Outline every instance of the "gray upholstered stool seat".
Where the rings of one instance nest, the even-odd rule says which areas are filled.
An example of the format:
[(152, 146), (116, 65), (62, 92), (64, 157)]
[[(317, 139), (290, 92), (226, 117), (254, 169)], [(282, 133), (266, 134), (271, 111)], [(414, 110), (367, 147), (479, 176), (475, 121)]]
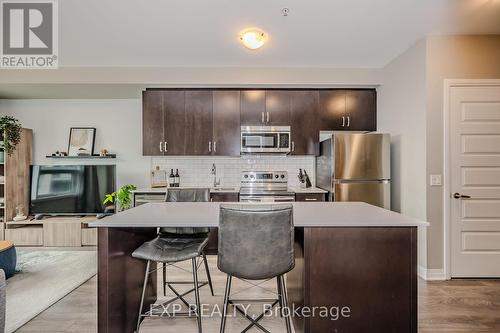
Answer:
[(173, 235), (171, 236), (160, 236), (143, 244), (132, 253), (132, 256), (139, 259), (148, 260), (165, 263), (177, 262), (191, 259), (202, 255), (204, 249), (208, 242), (208, 238), (206, 236), (200, 237), (183, 237)]

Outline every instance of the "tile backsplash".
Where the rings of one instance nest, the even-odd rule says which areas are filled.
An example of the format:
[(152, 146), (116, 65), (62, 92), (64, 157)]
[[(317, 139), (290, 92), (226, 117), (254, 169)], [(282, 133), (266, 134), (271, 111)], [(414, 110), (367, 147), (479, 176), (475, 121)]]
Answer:
[(233, 157), (189, 157), (185, 156), (161, 157), (153, 157), (151, 160), (151, 170), (153, 170), (158, 166), (169, 173), (171, 169), (179, 169), (180, 181), (180, 186), (202, 186), (211, 187), (213, 184), (213, 177), (211, 173), (212, 164), (215, 163), (217, 170), (217, 178), (220, 179), (221, 186), (228, 187), (240, 186), (240, 175), (242, 171), (254, 170), (257, 171), (287, 171), (289, 178), (289, 186), (295, 187), (300, 185), (297, 176), (299, 168), (306, 170), (314, 187), (315, 175), (315, 156), (279, 156), (251, 155), (253, 156)]

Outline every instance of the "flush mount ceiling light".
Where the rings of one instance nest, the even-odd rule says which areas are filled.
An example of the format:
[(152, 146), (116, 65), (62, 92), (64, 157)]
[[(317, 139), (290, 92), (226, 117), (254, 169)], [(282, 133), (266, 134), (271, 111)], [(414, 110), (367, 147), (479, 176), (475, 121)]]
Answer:
[(248, 29), (241, 32), (239, 36), (240, 39), (243, 45), (249, 49), (254, 50), (258, 49), (264, 45), (267, 39), (267, 35), (262, 31), (258, 29), (252, 28), (253, 29)]

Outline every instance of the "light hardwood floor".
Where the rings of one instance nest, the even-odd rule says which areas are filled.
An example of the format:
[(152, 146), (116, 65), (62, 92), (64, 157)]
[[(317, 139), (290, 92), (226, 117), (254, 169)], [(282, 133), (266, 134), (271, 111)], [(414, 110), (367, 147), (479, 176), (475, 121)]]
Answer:
[[(419, 280), (419, 333), (466, 333), (500, 333), (500, 280), (455, 280), (443, 282), (427, 282)], [(96, 317), (97, 303), (96, 298), (97, 278), (94, 277), (22, 327), (16, 332), (23, 333), (61, 333), (65, 332), (78, 333), (90, 333), (96, 332)], [(180, 319), (167, 321), (150, 319), (144, 322), (141, 328), (141, 333), (154, 332), (196, 332), (195, 319)], [(214, 258), (210, 258), (210, 263), (216, 294), (216, 302), (221, 301), (225, 280), (224, 275), (217, 271)], [(272, 332), (284, 332), (284, 326), (282, 320), (270, 318), (262, 324)], [(240, 331), (247, 323), (241, 318), (229, 319), (227, 332)], [(218, 332), (218, 318), (208, 319), (203, 318), (204, 332)], [(208, 288), (204, 287), (202, 293), (202, 300), (210, 299)], [(239, 282), (234, 288), (238, 290), (243, 290), (249, 285)], [(175, 278), (190, 276), (182, 272), (173, 274)], [(275, 286), (274, 282), (267, 282), (264, 287), (271, 289)], [(253, 290), (254, 295), (265, 293), (261, 290)], [(200, 276), (204, 279), (204, 271), (200, 268)]]

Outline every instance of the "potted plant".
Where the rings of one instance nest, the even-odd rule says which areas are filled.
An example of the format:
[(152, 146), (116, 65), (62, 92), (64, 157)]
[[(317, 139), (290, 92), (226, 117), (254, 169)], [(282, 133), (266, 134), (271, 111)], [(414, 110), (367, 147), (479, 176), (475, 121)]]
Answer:
[(18, 120), (11, 116), (4, 116), (0, 118), (0, 132), (3, 136), (3, 144), (2, 146), (3, 150), (0, 154), (0, 158), (3, 163), (4, 157), (4, 152), (7, 152), (8, 155), (11, 155), (14, 151), (17, 145), (19, 144), (21, 137), (22, 126)]
[(105, 199), (102, 204), (106, 205), (106, 212), (110, 212), (110, 210), (114, 210), (115, 203), (117, 203), (120, 211), (122, 211), (131, 208), (132, 204), (131, 191), (135, 190), (136, 186), (132, 184), (127, 184), (122, 186), (115, 192), (106, 195)]

